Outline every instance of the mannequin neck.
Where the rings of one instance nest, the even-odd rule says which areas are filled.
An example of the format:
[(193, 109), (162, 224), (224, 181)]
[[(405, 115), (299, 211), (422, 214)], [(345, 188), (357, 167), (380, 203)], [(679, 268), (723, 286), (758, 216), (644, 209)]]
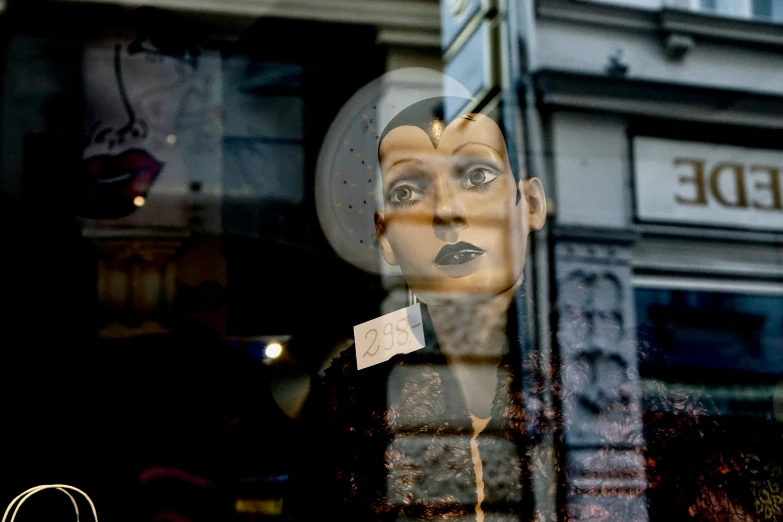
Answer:
[(507, 339), (508, 312), (514, 301), (517, 290), (521, 284), (521, 278), (516, 284), (501, 294), (479, 298), (463, 298), (459, 297), (439, 299), (435, 302), (428, 302), (427, 306), (432, 322), (432, 326), (438, 339), (441, 352), (451, 361), (479, 363), (485, 360), (491, 364), (497, 365), (508, 350)]
[(503, 293), (483, 299), (445, 299), (427, 305), (432, 322), (433, 329), (438, 339), (440, 350), (459, 382), (471, 413), (480, 418), (489, 417), (497, 383), (498, 366), (509, 349), (509, 343), (507, 335), (508, 319), (508, 312), (514, 301), (516, 292), (522, 280)]

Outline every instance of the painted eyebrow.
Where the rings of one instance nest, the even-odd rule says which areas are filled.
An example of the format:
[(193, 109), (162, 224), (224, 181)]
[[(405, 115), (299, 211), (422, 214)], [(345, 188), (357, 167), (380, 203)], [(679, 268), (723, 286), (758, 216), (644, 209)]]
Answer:
[(387, 174), (383, 177), (391, 176), (391, 179), (386, 179), (384, 182), (384, 193), (390, 187), (401, 177), (403, 177), (403, 173), (397, 173), (396, 175), (393, 173), (389, 174), (393, 169), (396, 165), (410, 163), (418, 165), (422, 165), (425, 163), (421, 159), (415, 158), (404, 158), (394, 162), (387, 170)]
[(488, 148), (497, 154), (502, 157), (501, 153), (493, 147), (487, 144), (479, 142), (471, 141), (462, 144), (456, 148), (452, 151), (452, 155), (456, 155), (459, 152), (464, 148), (471, 145), (476, 145)]
[(410, 163), (421, 164), (425, 163), (420, 159), (416, 158), (404, 158), (395, 162), (391, 165), (388, 167), (387, 171), (392, 169), (393, 168), (397, 165), (403, 163)]

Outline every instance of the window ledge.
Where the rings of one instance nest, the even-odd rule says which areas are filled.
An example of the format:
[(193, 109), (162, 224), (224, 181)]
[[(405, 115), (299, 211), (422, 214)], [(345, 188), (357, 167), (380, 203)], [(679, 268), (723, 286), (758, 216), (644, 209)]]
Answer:
[[(376, 0), (372, 1), (358, 0), (234, 0), (230, 1), (222, 0), (57, 0), (61, 2), (122, 5), (130, 7), (150, 6), (196, 13), (231, 15), (241, 17), (258, 17), (262, 16), (320, 21), (374, 25), (384, 28), (388, 27), (429, 31), (438, 31), (440, 27), (440, 8), (437, 0)], [(5, 0), (0, 0), (1, 6)]]
[(655, 11), (647, 9), (590, 3), (585, 1), (555, 0), (539, 0), (537, 11), (538, 18), (559, 20), (630, 29), (669, 33), (681, 33), (714, 39), (752, 44), (759, 44), (783, 47), (783, 25), (760, 19), (741, 19), (668, 7)]

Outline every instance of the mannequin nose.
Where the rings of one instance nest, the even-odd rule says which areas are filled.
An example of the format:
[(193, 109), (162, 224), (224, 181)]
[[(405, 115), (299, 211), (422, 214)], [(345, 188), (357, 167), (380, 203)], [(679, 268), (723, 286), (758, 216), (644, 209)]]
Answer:
[(448, 181), (439, 183), (435, 205), (435, 209), (433, 217), (433, 225), (436, 237), (446, 242), (450, 243), (455, 242), (458, 238), (460, 231), (468, 226), (467, 220), (462, 203)]

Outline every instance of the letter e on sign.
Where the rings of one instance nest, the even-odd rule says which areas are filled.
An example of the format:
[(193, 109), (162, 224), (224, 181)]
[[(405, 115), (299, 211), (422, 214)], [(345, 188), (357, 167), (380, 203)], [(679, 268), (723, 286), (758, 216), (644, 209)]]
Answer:
[(420, 304), (416, 303), (410, 306), (361, 324), (354, 327), (354, 336), (357, 361), (357, 366), (360, 370), (386, 361), (397, 354), (404, 354), (420, 349), (425, 346)]
[(750, 167), (750, 172), (757, 172), (765, 174), (767, 178), (766, 181), (756, 181), (753, 188), (760, 192), (768, 192), (768, 196), (766, 199), (769, 203), (763, 203), (764, 196), (758, 195), (760, 199), (753, 202), (754, 207), (761, 210), (767, 210), (778, 211), (783, 210), (783, 204), (781, 196), (780, 169), (774, 166), (754, 165)]
[(707, 205), (704, 170), (705, 165), (703, 160), (684, 158), (675, 158), (674, 163), (675, 167), (684, 166), (692, 167), (692, 176), (680, 175), (678, 179), (680, 185), (693, 184), (693, 196), (689, 197), (684, 197), (679, 194), (675, 194), (675, 199), (677, 203), (685, 205)]

